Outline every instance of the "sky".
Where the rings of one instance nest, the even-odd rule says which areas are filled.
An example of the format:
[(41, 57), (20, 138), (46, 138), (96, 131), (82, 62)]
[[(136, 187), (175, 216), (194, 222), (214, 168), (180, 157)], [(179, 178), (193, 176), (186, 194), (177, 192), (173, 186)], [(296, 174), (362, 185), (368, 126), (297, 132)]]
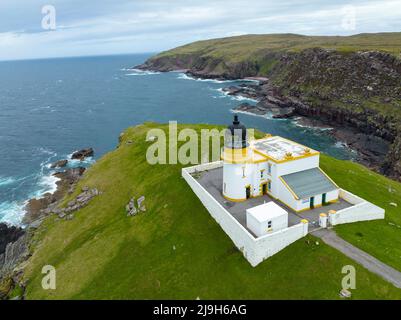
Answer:
[(10, 60), (73, 56), (98, 55), (150, 52), (158, 52), (198, 40), (247, 34), (294, 33), (309, 35), (348, 35), (367, 32), (390, 32), (401, 31), (401, 0), (351, 0), (347, 1), (287, 0), (196, 0), (31, 0), (0, 0), (0, 60)]

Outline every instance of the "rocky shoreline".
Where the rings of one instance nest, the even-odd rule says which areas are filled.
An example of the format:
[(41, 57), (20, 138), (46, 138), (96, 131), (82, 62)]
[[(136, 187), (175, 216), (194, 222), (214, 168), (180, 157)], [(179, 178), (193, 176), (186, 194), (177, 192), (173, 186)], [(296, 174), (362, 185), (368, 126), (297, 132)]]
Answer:
[[(34, 232), (41, 224), (47, 216), (53, 213), (60, 214), (67, 219), (73, 215), (68, 210), (72, 212), (74, 208), (57, 209), (66, 194), (74, 192), (76, 184), (81, 178), (86, 170), (85, 167), (79, 166), (56, 172), (52, 175), (58, 178), (56, 191), (53, 193), (47, 193), (38, 199), (34, 198), (29, 200), (25, 208), (25, 214), (22, 221), (23, 227), (10, 226), (4, 223), (0, 223), (0, 299), (6, 299), (13, 288), (17, 285), (23, 289), (24, 284), (20, 283), (22, 271), (18, 270), (18, 266), (29, 257), (29, 242)], [(93, 197), (101, 193), (96, 189), (89, 190), (89, 188), (81, 193), (77, 198), (77, 203), (73, 202), (77, 210), (82, 206), (86, 205)], [(76, 159), (83, 161), (87, 157), (91, 157), (94, 153), (92, 148), (87, 149), (83, 149), (73, 153), (70, 159)], [(65, 167), (69, 160), (63, 159), (57, 161), (49, 167), (53, 169)]]
[(313, 128), (324, 130), (339, 142), (344, 144), (358, 154), (355, 160), (376, 171), (381, 172), (381, 165), (390, 148), (390, 142), (384, 139), (374, 135), (361, 132), (354, 127), (350, 126), (340, 125), (327, 118), (315, 117), (308, 115), (301, 111), (308, 107), (301, 102), (293, 98), (284, 97), (277, 93), (268, 81), (263, 81), (258, 84), (242, 84), (239, 86), (231, 86), (223, 89), (228, 95), (241, 96), (259, 101), (254, 105), (247, 103), (243, 103), (234, 108), (233, 111), (250, 113), (259, 116), (269, 116), (274, 119), (293, 119), (298, 125)]
[[(250, 77), (261, 78), (259, 84), (245, 84), (239, 87), (227, 87), (224, 92), (229, 95), (240, 95), (259, 101), (254, 109), (247, 105), (241, 105), (236, 109), (241, 112), (248, 112), (263, 116), (264, 111), (274, 118), (295, 118), (300, 123), (309, 121), (309, 124), (334, 128), (329, 133), (358, 153), (358, 161), (390, 178), (401, 181), (401, 56), (377, 49), (353, 50), (349, 52), (334, 48), (312, 47), (294, 51), (283, 49), (267, 49), (263, 51), (253, 51), (251, 42), (249, 55), (241, 59), (233, 58), (235, 50), (214, 41), (205, 41), (203, 46), (188, 44), (192, 49), (184, 53), (178, 47), (150, 58), (136, 69), (159, 71), (187, 70), (189, 76), (224, 80), (243, 79)], [(217, 51), (223, 54), (218, 59), (213, 53)], [(247, 42), (243, 40), (246, 47)]]
[[(252, 83), (247, 83), (236, 86), (229, 86), (222, 89), (225, 94), (232, 96), (238, 96), (258, 101), (254, 106), (248, 103), (242, 103), (233, 109), (234, 111), (253, 114), (257, 116), (266, 116), (276, 119), (291, 119), (301, 126), (325, 130), (337, 141), (343, 144), (356, 153), (356, 161), (379, 173), (387, 175), (394, 178), (391, 174), (387, 174), (383, 168), (383, 163), (391, 149), (392, 137), (382, 136), (369, 132), (365, 132), (370, 130), (362, 130), (353, 123), (348, 123), (346, 116), (333, 114), (330, 112), (324, 113), (302, 101), (302, 96), (298, 97), (283, 95), (280, 89), (276, 86), (266, 77), (250, 77), (254, 80), (258, 80), (258, 84)], [(188, 69), (185, 73), (189, 76), (207, 79), (232, 80), (232, 77), (225, 77), (221, 75), (209, 74)], [(139, 69), (149, 69), (147, 64), (135, 67)], [(170, 71), (172, 70), (153, 69), (151, 70), (160, 71)]]

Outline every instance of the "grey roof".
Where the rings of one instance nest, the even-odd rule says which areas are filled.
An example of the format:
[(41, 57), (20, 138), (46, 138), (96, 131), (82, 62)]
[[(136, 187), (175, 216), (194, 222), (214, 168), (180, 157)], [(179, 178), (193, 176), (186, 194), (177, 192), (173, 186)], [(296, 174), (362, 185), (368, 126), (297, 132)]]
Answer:
[(338, 188), (318, 167), (310, 169), (282, 176), (282, 177), (287, 184), (292, 190), (300, 199), (304, 199), (338, 189)]

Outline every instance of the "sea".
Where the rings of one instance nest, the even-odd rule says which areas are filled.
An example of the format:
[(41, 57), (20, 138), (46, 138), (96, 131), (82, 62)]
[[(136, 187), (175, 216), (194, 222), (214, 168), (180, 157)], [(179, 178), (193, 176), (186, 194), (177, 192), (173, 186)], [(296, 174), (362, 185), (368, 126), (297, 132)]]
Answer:
[[(147, 121), (188, 123), (229, 124), (232, 120), (232, 109), (244, 102), (255, 104), (254, 100), (226, 95), (221, 88), (244, 83), (244, 80), (223, 81), (192, 78), (183, 73), (177, 72), (161, 73), (136, 70), (132, 68), (144, 61), (153, 54), (139, 54), (135, 55), (123, 55), (0, 62), (0, 222), (16, 225), (20, 225), (24, 214), (24, 207), (28, 199), (40, 197), (47, 192), (55, 192), (57, 179), (52, 176), (55, 170), (50, 168), (51, 163), (58, 160), (70, 158), (72, 153), (78, 149), (89, 147), (94, 147), (95, 157), (86, 159), (83, 164), (78, 161), (69, 161), (69, 167), (82, 165), (89, 166), (104, 154), (116, 147), (119, 135), (125, 128)], [(272, 134), (284, 136), (340, 159), (351, 159), (356, 155), (343, 144), (334, 140), (328, 131), (299, 125), (295, 120), (274, 119), (270, 116), (257, 116), (250, 114), (240, 114), (240, 119), (247, 127), (253, 127)]]

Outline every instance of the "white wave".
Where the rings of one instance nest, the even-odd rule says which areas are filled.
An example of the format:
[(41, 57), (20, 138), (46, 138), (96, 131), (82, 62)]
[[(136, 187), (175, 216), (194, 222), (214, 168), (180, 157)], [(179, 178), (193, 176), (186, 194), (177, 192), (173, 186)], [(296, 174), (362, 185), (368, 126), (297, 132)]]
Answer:
[(245, 97), (240, 95), (229, 95), (230, 98), (237, 101), (247, 101), (256, 102), (254, 103), (260, 102), (256, 99), (252, 99), (254, 98)]
[(177, 79), (186, 80), (190, 80), (202, 82), (217, 83), (219, 84), (224, 83), (228, 83), (240, 81), (242, 80), (227, 80), (209, 79), (197, 78), (189, 76), (185, 73), (178, 73)]
[(334, 129), (331, 127), (322, 127), (310, 125), (307, 125), (300, 123), (300, 119), (303, 119), (299, 117), (297, 119), (296, 117), (293, 121), (294, 124), (299, 127), (309, 129), (321, 131), (330, 131)]
[(56, 109), (53, 107), (49, 105), (47, 106), (36, 107), (30, 110), (31, 112), (35, 112), (45, 110), (46, 112), (46, 110), (50, 112), (54, 112)]
[(272, 118), (272, 114), (271, 113), (261, 114), (257, 114), (247, 111), (240, 110), (230, 109), (230, 112), (233, 113), (239, 113), (248, 115), (253, 116), (259, 117), (271, 120), (283, 120), (281, 119), (276, 119)]
[(190, 80), (202, 82), (216, 83), (219, 84), (224, 83), (243, 82), (250, 82), (259, 83), (259, 81), (258, 80), (250, 79), (238, 79), (226, 80), (207, 78), (200, 78), (189, 76), (188, 74), (180, 72), (174, 71), (171, 72), (175, 72), (179, 75), (177, 75), (177, 79), (186, 80)]
[(88, 157), (81, 161), (82, 160), (76, 159), (72, 159), (72, 155), (76, 152), (79, 150), (77, 150), (67, 155), (66, 158), (68, 161), (67, 167), (72, 168), (79, 167), (77, 166), (87, 165), (87, 166), (91, 165), (97, 161), (92, 157)]
[(16, 182), (15, 178), (11, 177), (1, 177), (0, 175), (0, 187), (3, 186), (9, 185), (14, 183), (15, 182)]
[(134, 69), (127, 69), (122, 71), (128, 71), (129, 73), (124, 74), (127, 76), (139, 76), (156, 75), (162, 73), (160, 72), (150, 71), (146, 70)]
[(228, 94), (228, 92), (223, 90), (223, 88), (217, 88), (219, 89), (211, 88), (211, 90), (216, 91), (217, 91), (219, 95), (218, 96), (214, 96), (214, 98), (230, 98), (231, 100), (238, 101), (247, 101), (255, 103), (256, 103), (260, 102), (256, 99), (254, 99), (246, 97), (239, 95), (232, 95)]
[(4, 222), (8, 224), (15, 225), (20, 225), (22, 221), (23, 216), (25, 215), (25, 211), (24, 209), (26, 205), (27, 202), (22, 203), (5, 201), (7, 202), (4, 202), (0, 203), (0, 222)]
[(39, 184), (40, 189), (33, 194), (32, 198), (36, 198), (41, 197), (46, 193), (53, 193), (58, 190), (57, 189), (57, 182), (61, 179), (51, 174), (47, 175), (45, 175), (41, 177), (38, 184)]

